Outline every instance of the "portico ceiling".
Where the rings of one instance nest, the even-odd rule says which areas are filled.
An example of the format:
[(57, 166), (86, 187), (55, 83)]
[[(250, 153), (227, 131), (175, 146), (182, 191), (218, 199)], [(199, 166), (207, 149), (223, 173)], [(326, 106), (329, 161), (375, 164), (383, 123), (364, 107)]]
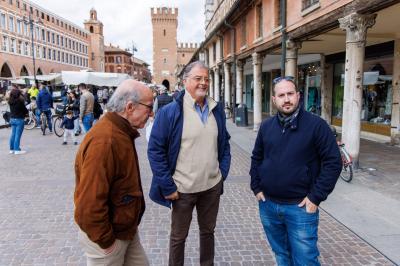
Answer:
[[(399, 16), (400, 12), (400, 4), (397, 4), (377, 12), (377, 16), (375, 25), (367, 30), (367, 46), (391, 41), (397, 38), (400, 38), (400, 20)], [(302, 47), (299, 51), (300, 54), (313, 53), (319, 53), (327, 55), (345, 51), (346, 32), (339, 28), (337, 28), (326, 33), (314, 37), (308, 40), (302, 41)]]

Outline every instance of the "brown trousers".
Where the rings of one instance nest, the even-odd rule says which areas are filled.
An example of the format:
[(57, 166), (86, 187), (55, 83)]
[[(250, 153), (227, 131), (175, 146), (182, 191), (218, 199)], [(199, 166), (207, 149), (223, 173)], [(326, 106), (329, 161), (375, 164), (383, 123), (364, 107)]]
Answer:
[(184, 257), (185, 243), (189, 230), (192, 218), (192, 214), (194, 207), (196, 207), (200, 236), (200, 265), (203, 266), (214, 265), (214, 232), (219, 206), (220, 196), (222, 192), (222, 181), (210, 189), (202, 192), (194, 193), (179, 193), (179, 199), (172, 202), (172, 218), (170, 242), (169, 261), (169, 266), (179, 266), (184, 265)]

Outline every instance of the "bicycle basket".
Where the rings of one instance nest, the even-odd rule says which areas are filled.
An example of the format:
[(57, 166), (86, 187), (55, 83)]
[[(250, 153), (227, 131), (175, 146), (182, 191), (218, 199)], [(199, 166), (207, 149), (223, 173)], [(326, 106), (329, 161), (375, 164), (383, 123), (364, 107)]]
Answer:
[(55, 113), (59, 115), (63, 115), (65, 112), (66, 106), (64, 105), (56, 105), (55, 112)]

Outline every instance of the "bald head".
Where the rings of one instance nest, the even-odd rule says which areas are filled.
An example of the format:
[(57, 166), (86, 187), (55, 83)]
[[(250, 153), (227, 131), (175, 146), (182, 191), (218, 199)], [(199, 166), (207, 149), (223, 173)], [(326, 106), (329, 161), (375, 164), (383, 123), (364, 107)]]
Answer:
[(151, 89), (142, 83), (131, 79), (129, 79), (124, 81), (119, 85), (109, 101), (107, 107), (109, 111), (118, 112), (123, 112), (128, 102), (139, 103), (143, 99), (152, 98), (152, 93)]

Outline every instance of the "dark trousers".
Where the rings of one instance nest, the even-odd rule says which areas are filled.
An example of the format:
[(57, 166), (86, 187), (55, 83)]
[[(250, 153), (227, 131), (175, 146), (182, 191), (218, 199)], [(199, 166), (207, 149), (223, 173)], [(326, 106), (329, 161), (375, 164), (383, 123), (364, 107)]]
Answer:
[(179, 193), (179, 199), (172, 202), (172, 218), (170, 242), (169, 261), (169, 266), (179, 266), (184, 265), (184, 257), (185, 243), (191, 223), (193, 208), (196, 207), (200, 236), (200, 266), (210, 265), (214, 265), (214, 232), (219, 206), (220, 196), (222, 192), (222, 181), (210, 189), (202, 192), (194, 193)]

